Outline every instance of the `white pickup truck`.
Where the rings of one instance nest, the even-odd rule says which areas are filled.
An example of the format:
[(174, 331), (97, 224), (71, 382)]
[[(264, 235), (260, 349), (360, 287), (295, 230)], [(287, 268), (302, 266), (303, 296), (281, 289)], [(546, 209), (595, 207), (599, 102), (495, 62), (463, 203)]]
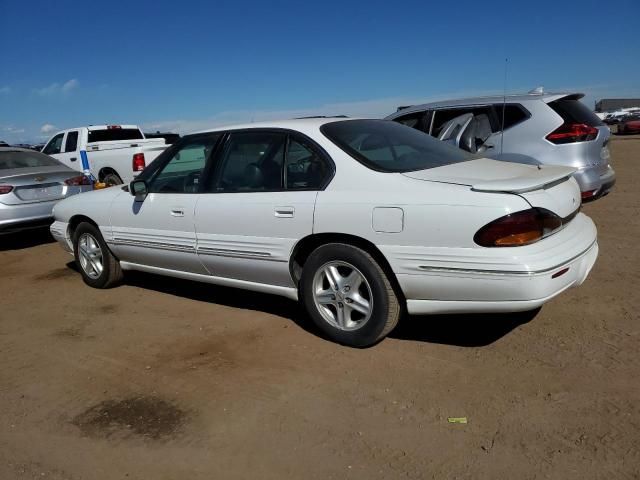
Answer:
[(96, 125), (65, 130), (57, 133), (51, 138), (43, 148), (42, 152), (57, 159), (66, 165), (78, 171), (84, 171), (81, 152), (85, 150), (90, 171), (96, 179), (109, 185), (115, 185), (129, 182), (153, 160), (168, 147), (163, 138), (146, 139), (141, 130), (135, 125)]

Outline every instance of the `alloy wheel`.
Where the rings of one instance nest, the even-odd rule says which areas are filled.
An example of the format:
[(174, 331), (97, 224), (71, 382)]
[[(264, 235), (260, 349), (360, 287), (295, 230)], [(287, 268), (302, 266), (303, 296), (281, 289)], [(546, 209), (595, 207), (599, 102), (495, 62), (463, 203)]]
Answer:
[(320, 267), (314, 276), (313, 285), (313, 295), (315, 305), (324, 320), (334, 327), (344, 331), (352, 331), (361, 328), (371, 317), (373, 309), (373, 297), (371, 288), (366, 278), (355, 266), (343, 261), (331, 261)]
[(78, 255), (81, 267), (87, 276), (93, 279), (99, 278), (102, 273), (104, 268), (103, 261), (103, 254), (99, 243), (90, 233), (83, 233), (78, 240)]

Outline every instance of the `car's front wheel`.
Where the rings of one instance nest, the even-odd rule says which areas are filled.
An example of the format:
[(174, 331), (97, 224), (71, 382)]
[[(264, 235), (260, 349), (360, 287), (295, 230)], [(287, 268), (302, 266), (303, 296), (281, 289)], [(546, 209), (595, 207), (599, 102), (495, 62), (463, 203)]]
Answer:
[(95, 288), (110, 288), (119, 282), (123, 276), (119, 262), (110, 251), (99, 230), (96, 226), (90, 223), (82, 222), (76, 229), (73, 236), (74, 256), (84, 281), (88, 285)]
[(396, 294), (387, 276), (376, 260), (368, 252), (348, 244), (334, 243), (321, 246), (311, 253), (304, 265), (301, 281), (301, 296), (306, 309), (318, 327), (333, 340), (342, 344), (358, 347), (364, 347), (374, 344), (383, 338), (396, 326), (400, 316), (400, 305)]

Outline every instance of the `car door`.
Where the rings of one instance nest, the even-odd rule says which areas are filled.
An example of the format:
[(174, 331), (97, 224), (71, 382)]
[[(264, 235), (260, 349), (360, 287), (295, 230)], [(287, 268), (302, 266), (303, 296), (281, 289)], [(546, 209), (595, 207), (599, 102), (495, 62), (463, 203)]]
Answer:
[(199, 257), (211, 275), (251, 282), (293, 287), (289, 267), (289, 258), (295, 243), (313, 232), (313, 214), (318, 190), (322, 189), (333, 174), (333, 165), (327, 155), (309, 139), (293, 132), (252, 129), (229, 133), (216, 161), (216, 170), (207, 188), (210, 193), (204, 195), (197, 204), (195, 217)]
[(199, 196), (201, 178), (208, 160), (220, 136), (219, 133), (186, 137), (168, 150), (159, 159), (160, 164), (151, 168), (149, 176), (143, 178), (147, 183), (148, 194), (142, 200), (127, 193), (117, 196), (111, 206), (111, 221), (114, 254), (122, 261), (159, 268), (207, 275), (207, 271), (196, 255), (196, 240), (194, 220), (194, 213)]
[(52, 137), (42, 150), (42, 153), (49, 155), (59, 160), (59, 155), (62, 151), (64, 135), (64, 132), (61, 132)]
[(67, 166), (78, 171), (83, 171), (78, 150), (79, 130), (71, 130), (66, 132), (65, 136), (63, 140), (61, 152), (55, 157), (60, 161)]

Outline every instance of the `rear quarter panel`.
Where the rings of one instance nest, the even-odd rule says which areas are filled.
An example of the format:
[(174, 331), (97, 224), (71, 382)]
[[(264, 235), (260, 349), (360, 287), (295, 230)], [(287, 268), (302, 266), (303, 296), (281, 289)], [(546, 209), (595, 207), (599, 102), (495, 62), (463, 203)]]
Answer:
[[(337, 182), (318, 194), (314, 218), (314, 233), (343, 233), (364, 238), (377, 245), (393, 245), (447, 248), (479, 248), (473, 241), (474, 233), (488, 222), (507, 214), (529, 208), (528, 202), (515, 194), (473, 192), (468, 186), (422, 181), (408, 178), (400, 174), (394, 174), (373, 172), (364, 186), (358, 189), (350, 188)], [(395, 207), (403, 211), (402, 230), (391, 233), (374, 230), (373, 210), (382, 207)]]

